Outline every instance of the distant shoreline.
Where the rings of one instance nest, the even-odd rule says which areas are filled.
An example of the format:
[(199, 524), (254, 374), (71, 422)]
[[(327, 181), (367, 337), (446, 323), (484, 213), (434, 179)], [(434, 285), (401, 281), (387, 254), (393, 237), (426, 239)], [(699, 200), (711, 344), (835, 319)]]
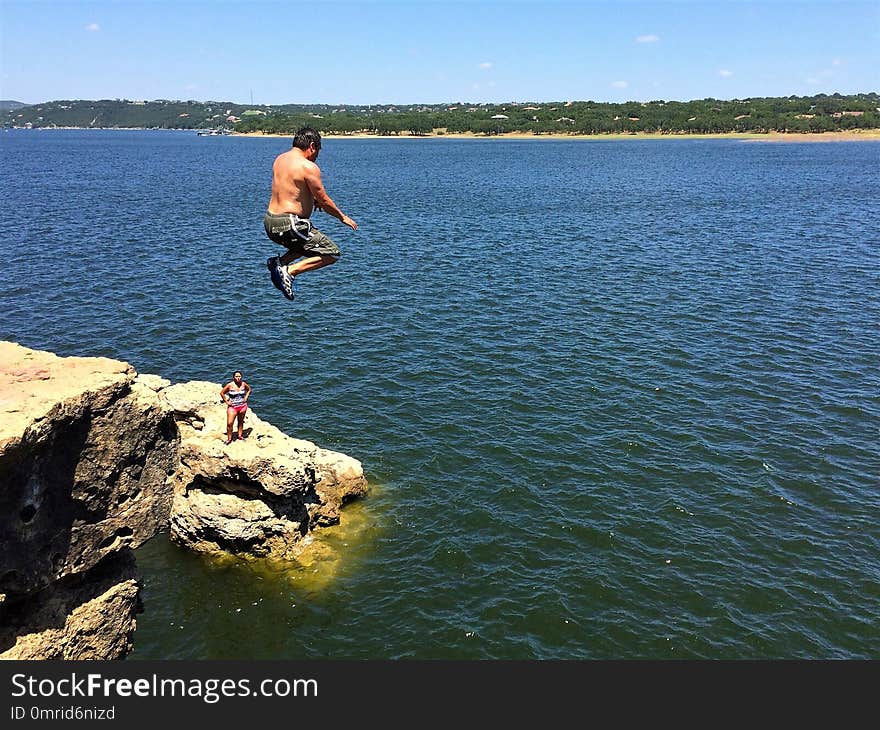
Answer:
[[(638, 133), (578, 134), (554, 133), (536, 134), (513, 132), (491, 135), (472, 133), (448, 133), (417, 135), (406, 133), (395, 135), (384, 135), (360, 133), (344, 134), (326, 133), (322, 135), (325, 139), (375, 139), (392, 140), (397, 139), (420, 140), (432, 139), (505, 140), (590, 140), (594, 141), (694, 139), (735, 139), (744, 141), (771, 142), (835, 142), (858, 141), (880, 141), (880, 129), (861, 129), (855, 130), (814, 133), (792, 132), (787, 133), (773, 132), (768, 133), (734, 132), (698, 134), (688, 133)], [(137, 127), (40, 127), (32, 129), (7, 128), (3, 131), (58, 131), (71, 130), (94, 131), (152, 131), (194, 133), (201, 131), (196, 129), (164, 129)], [(291, 138), (293, 134), (283, 134), (256, 132), (241, 133), (232, 132), (221, 136), (256, 138)]]
[[(675, 139), (737, 139), (747, 141), (790, 142), (868, 141), (880, 141), (880, 129), (841, 131), (818, 133), (778, 133), (741, 133), (737, 132), (697, 134), (685, 133), (622, 133), (586, 135), (576, 134), (549, 133), (540, 135), (515, 132), (492, 135), (469, 133), (412, 135), (408, 134), (392, 135), (362, 134), (323, 134), (324, 139), (434, 139), (515, 140), (611, 140), (654, 139), (658, 140)], [(253, 133), (234, 133), (229, 136), (244, 137), (272, 137), (291, 138), (293, 134)]]

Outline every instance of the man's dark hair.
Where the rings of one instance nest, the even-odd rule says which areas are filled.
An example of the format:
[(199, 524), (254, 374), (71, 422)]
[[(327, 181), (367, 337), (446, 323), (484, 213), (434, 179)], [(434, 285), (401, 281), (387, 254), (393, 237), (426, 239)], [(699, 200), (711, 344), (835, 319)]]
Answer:
[(314, 144), (317, 150), (321, 148), (321, 136), (313, 127), (303, 127), (296, 132), (294, 136), (292, 146), (304, 150), (308, 149), (311, 144)]

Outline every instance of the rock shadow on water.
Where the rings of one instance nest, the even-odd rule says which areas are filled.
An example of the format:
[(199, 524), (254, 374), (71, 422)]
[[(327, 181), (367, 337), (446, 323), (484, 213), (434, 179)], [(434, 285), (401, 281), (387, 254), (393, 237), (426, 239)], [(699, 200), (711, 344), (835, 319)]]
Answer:
[(290, 560), (219, 553), (197, 553), (172, 541), (167, 533), (156, 537), (137, 550), (137, 560), (143, 579), (145, 612), (139, 617), (132, 659), (282, 659), (307, 644), (312, 625), (325, 619), (351, 579), (370, 561), (383, 531), (383, 516), (377, 513), (372, 499), (346, 505), (341, 525), (312, 532), (299, 559)]

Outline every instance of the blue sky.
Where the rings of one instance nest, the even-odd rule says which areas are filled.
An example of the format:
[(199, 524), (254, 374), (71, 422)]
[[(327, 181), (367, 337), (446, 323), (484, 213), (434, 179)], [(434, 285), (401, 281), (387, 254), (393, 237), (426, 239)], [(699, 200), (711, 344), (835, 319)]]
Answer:
[(313, 0), (309, 2), (154, 0), (0, 0), (0, 97), (31, 103), (59, 99), (197, 99), (262, 104), (303, 103), (352, 104), (590, 100), (609, 101), (803, 95), (880, 91), (880, 2), (766, 1), (761, 2), (660, 0), (645, 2), (416, 1), (402, 2)]

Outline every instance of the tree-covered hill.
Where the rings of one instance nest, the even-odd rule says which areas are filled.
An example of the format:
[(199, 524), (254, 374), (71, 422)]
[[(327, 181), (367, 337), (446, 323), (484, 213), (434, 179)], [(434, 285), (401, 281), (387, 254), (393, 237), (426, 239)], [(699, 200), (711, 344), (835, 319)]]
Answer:
[(99, 101), (56, 101), (3, 111), (0, 117), (5, 127), (57, 127), (194, 129), (223, 128), (243, 132), (291, 133), (306, 123), (328, 134), (368, 133), (385, 134), (475, 133), (490, 135), (511, 132), (589, 134), (649, 132), (707, 134), (726, 132), (815, 132), (880, 128), (880, 96), (874, 92), (865, 94), (774, 97), (726, 100), (663, 101), (614, 103), (582, 101), (544, 103), (512, 102), (504, 104), (365, 105), (343, 106), (295, 104), (276, 106), (248, 106), (228, 102), (103, 100)]
[(238, 118), (248, 107), (222, 102), (204, 102), (159, 100), (146, 102), (115, 99), (94, 101), (82, 100), (62, 100), (43, 103), (6, 111), (2, 114), (3, 126), (40, 128), (63, 127), (100, 128), (132, 128), (194, 129), (216, 127), (232, 127), (233, 121), (228, 121), (229, 117)]
[[(237, 124), (273, 115), (303, 117), (313, 122), (333, 113), (338, 107), (316, 104), (293, 104), (273, 106), (245, 105), (222, 101), (183, 101), (161, 100), (146, 101), (115, 99), (111, 100), (60, 100), (0, 110), (0, 121), (4, 127), (53, 128), (59, 127), (92, 128), (195, 129), (215, 128), (232, 130)], [(358, 113), (367, 114), (378, 110), (391, 111), (399, 109), (393, 105), (357, 107)], [(400, 107), (407, 112), (417, 107)]]

